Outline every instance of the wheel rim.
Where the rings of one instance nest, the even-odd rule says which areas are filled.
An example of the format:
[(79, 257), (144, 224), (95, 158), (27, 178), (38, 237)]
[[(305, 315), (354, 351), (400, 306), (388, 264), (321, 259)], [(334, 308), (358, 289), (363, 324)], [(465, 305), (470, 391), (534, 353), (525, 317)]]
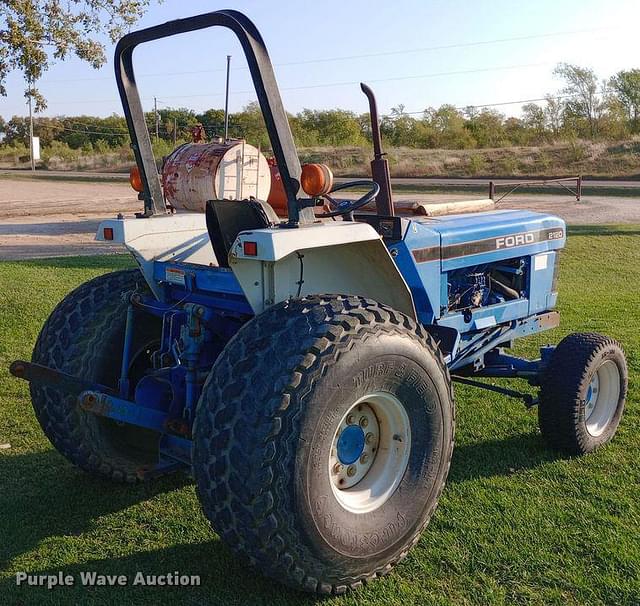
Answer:
[(584, 407), (586, 429), (592, 436), (597, 437), (603, 433), (615, 414), (618, 405), (620, 393), (620, 374), (614, 361), (608, 359), (596, 370), (587, 388)]
[(365, 513), (375, 510), (392, 496), (403, 477), (407, 467), (411, 445), (411, 430), (408, 415), (401, 401), (390, 393), (376, 392), (365, 396), (354, 403), (343, 417), (335, 433), (329, 459), (329, 471), (333, 494), (344, 508), (355, 513)]

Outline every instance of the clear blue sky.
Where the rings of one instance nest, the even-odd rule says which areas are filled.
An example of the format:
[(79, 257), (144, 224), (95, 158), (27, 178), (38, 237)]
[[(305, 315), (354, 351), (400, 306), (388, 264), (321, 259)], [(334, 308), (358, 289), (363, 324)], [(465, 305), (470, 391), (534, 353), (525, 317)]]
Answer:
[[(410, 112), (449, 102), (461, 106), (534, 98), (559, 90), (560, 84), (550, 73), (560, 60), (594, 68), (600, 77), (608, 77), (620, 69), (640, 67), (639, 0), (450, 0), (348, 1), (324, 0), (320, 2), (270, 1), (167, 0), (153, 5), (138, 27), (232, 6), (246, 13), (260, 29), (272, 56), (286, 108), (290, 111), (339, 107), (363, 113), (367, 104), (356, 82), (369, 82), (376, 92), (383, 114), (400, 103)], [(254, 98), (251, 85), (241, 49), (230, 32), (217, 28), (142, 46), (136, 52), (136, 64), (145, 109), (152, 109), (154, 95), (159, 99), (159, 107), (190, 107), (197, 110), (223, 106), (225, 56), (232, 54), (231, 110), (239, 110)], [(108, 64), (97, 71), (73, 58), (55, 65), (38, 84), (50, 103), (45, 115), (105, 115), (121, 112), (112, 67), (113, 44), (107, 44)], [(8, 98), (0, 98), (0, 115), (26, 114), (21, 77), (15, 73), (8, 78)], [(425, 49), (434, 47), (521, 37), (532, 38), (456, 48)], [(377, 53), (393, 53), (379, 56), (285, 65), (291, 63)], [(508, 114), (518, 114), (519, 105), (497, 108)], [(486, 70), (473, 73), (437, 74)]]

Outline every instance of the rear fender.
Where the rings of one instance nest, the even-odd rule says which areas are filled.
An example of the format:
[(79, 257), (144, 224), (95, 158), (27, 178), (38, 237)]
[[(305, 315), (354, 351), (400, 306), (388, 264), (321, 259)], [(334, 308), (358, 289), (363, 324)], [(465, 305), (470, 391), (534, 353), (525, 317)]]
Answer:
[(148, 218), (109, 219), (101, 222), (96, 235), (96, 240), (124, 245), (133, 256), (139, 266), (144, 277), (153, 293), (159, 300), (163, 300), (163, 290), (155, 279), (154, 272), (154, 262), (159, 261), (167, 261), (175, 263), (185, 263), (207, 266), (218, 266), (208, 235), (204, 213), (184, 213), (172, 215), (158, 215)]
[(270, 306), (290, 298), (316, 294), (339, 294), (363, 296), (387, 305), (415, 319), (416, 314), (411, 292), (378, 233), (369, 224), (350, 222), (324, 222), (292, 229), (272, 228), (240, 233), (229, 253), (229, 264), (254, 312), (258, 314)]

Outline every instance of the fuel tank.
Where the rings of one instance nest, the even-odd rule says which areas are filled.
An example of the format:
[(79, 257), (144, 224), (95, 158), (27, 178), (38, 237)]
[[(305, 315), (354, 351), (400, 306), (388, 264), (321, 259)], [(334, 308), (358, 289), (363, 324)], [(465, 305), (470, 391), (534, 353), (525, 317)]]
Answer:
[(269, 194), (271, 186), (271, 171), (263, 154), (255, 147), (242, 140), (211, 143), (187, 143), (177, 148), (165, 159), (162, 170), (162, 181), (166, 202), (177, 209), (195, 212), (204, 212), (206, 201), (213, 199), (243, 200), (250, 197), (265, 200)]

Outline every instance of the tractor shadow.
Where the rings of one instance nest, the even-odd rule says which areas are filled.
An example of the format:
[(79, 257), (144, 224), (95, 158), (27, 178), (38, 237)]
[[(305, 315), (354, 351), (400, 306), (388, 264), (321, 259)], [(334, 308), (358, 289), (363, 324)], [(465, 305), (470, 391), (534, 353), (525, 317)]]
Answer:
[[(3, 604), (27, 605), (48, 603), (63, 604), (147, 603), (151, 604), (178, 603), (205, 605), (310, 605), (326, 603), (327, 599), (294, 591), (262, 576), (245, 561), (232, 553), (214, 534), (209, 539), (194, 543), (182, 543), (151, 551), (143, 551), (131, 545), (130, 555), (84, 561), (80, 564), (39, 567), (37, 563), (25, 571), (31, 574), (73, 575), (75, 582), (74, 586), (57, 588), (51, 591), (45, 587), (17, 586), (14, 574), (0, 579), (0, 594)], [(0, 455), (0, 512), (0, 569), (7, 569), (12, 559), (35, 548), (49, 537), (81, 535), (91, 530), (101, 516), (120, 511), (161, 494), (180, 489), (191, 483), (185, 475), (168, 476), (150, 484), (120, 485), (94, 478), (74, 468), (52, 449), (28, 454)], [(506, 438), (464, 443), (455, 448), (448, 482), (455, 483), (511, 474), (555, 461), (560, 457), (546, 447), (540, 435), (535, 433), (521, 433)], [(133, 586), (136, 573), (162, 575), (176, 571), (182, 575), (199, 575), (201, 584), (194, 586)], [(105, 575), (125, 575), (128, 581), (125, 587), (83, 587), (80, 574), (87, 571)], [(359, 594), (365, 600), (368, 588)]]
[[(135, 267), (132, 257), (123, 250), (119, 250), (118, 252), (107, 254), (56, 256), (52, 256), (45, 258), (29, 258), (18, 261), (21, 265), (32, 267), (57, 269), (100, 269), (106, 272), (114, 271), (124, 269), (130, 269)], [(87, 247), (95, 246), (95, 243), (89, 243)], [(59, 248), (64, 248), (64, 245)]]
[(54, 236), (68, 234), (84, 234), (95, 233), (100, 222), (100, 219), (92, 219), (88, 218), (84, 220), (74, 221), (66, 221), (57, 223), (51, 222), (33, 223), (13, 223), (0, 225), (0, 236), (9, 235), (27, 235), (36, 236), (47, 235)]
[(156, 495), (171, 492), (189, 484), (190, 480), (183, 474), (177, 473), (149, 483), (130, 485), (120, 484), (92, 476), (74, 467), (53, 449), (37, 452), (18, 454), (0, 454), (0, 563), (0, 570), (6, 567), (12, 559), (34, 548), (47, 538), (54, 536), (77, 536), (92, 529), (96, 520), (102, 516), (123, 510), (135, 504), (152, 499)]
[[(72, 575), (76, 583), (70, 587), (58, 587), (51, 591), (46, 588), (22, 585), (18, 587), (14, 576), (0, 580), (0, 595), (4, 597), (3, 604), (19, 606), (48, 604), (54, 595), (57, 604), (189, 604), (201, 606), (226, 605), (266, 606), (309, 605), (327, 603), (327, 598), (305, 594), (286, 587), (261, 575), (246, 562), (236, 557), (216, 538), (202, 543), (177, 545), (152, 551), (138, 552), (128, 556), (113, 558), (92, 560), (85, 563), (29, 571), (29, 575), (54, 574)], [(138, 571), (144, 575), (165, 575), (177, 572), (182, 575), (199, 577), (199, 585), (171, 586), (146, 586), (134, 585)], [(107, 587), (101, 586), (83, 587), (81, 573), (96, 572), (102, 575), (126, 575), (127, 586)]]
[(537, 433), (521, 433), (502, 439), (498, 439), (465, 443), (455, 446), (449, 475), (447, 482), (452, 483), (501, 476), (508, 476), (523, 470), (530, 469), (565, 458), (566, 456), (549, 448), (545, 443), (541, 435)]

